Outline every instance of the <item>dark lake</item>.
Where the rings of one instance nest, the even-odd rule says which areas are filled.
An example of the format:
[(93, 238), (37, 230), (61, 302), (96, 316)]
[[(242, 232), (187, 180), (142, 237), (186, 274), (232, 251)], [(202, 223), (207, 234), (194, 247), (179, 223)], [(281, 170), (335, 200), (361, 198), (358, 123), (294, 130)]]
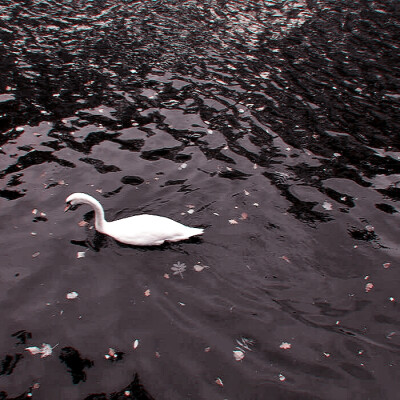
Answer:
[[(0, 0), (0, 225), (1, 229), (0, 276), (0, 399), (75, 400), (192, 400), (339, 400), (395, 400), (400, 389), (400, 203), (400, 5), (399, 1), (345, 0), (190, 0)], [(151, 248), (125, 245), (94, 230), (94, 213), (87, 204), (64, 214), (65, 199), (73, 192), (84, 192), (102, 202), (108, 221), (143, 213), (165, 216), (189, 226), (205, 228), (204, 236)]]

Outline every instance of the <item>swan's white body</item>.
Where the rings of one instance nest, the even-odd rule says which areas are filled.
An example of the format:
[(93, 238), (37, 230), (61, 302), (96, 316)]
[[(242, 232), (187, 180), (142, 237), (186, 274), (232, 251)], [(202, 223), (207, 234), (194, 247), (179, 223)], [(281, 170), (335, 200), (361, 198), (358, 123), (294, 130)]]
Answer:
[(100, 203), (92, 197), (83, 193), (74, 193), (65, 200), (68, 204), (65, 211), (71, 206), (83, 203), (90, 205), (95, 210), (95, 227), (98, 232), (111, 236), (118, 241), (126, 244), (142, 246), (160, 245), (166, 241), (175, 242), (187, 239), (194, 236), (203, 234), (203, 229), (189, 227), (165, 217), (145, 214), (133, 216), (111, 222), (107, 222), (104, 217), (104, 210)]

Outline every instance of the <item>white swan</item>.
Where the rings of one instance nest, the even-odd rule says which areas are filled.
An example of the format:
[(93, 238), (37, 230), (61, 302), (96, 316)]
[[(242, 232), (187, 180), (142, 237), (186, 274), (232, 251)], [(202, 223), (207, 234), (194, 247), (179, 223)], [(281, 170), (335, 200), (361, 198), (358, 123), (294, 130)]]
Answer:
[(90, 205), (95, 210), (95, 227), (98, 232), (111, 236), (118, 241), (126, 244), (142, 246), (160, 245), (166, 241), (175, 242), (187, 239), (194, 236), (203, 234), (203, 229), (199, 228), (194, 228), (186, 226), (168, 218), (154, 215), (149, 215), (145, 214), (133, 216), (111, 222), (107, 222), (104, 217), (104, 211), (102, 205), (93, 197), (84, 193), (73, 193), (66, 200), (67, 205), (64, 211), (68, 211), (72, 206), (83, 203)]

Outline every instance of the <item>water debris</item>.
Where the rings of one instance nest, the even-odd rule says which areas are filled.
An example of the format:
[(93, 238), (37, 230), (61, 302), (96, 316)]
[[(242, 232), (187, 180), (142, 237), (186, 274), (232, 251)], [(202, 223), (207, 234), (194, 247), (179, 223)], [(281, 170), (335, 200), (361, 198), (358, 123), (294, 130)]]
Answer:
[(171, 269), (173, 272), (174, 270), (173, 275), (177, 275), (179, 274), (183, 279), (183, 272), (185, 272), (187, 267), (185, 263), (182, 263), (179, 261), (172, 266)]
[(132, 345), (133, 349), (136, 349), (137, 348), (139, 344), (139, 340), (138, 339), (134, 340), (134, 341)]
[(251, 195), (250, 194), (247, 190), (244, 190), (244, 194), (247, 196)]
[(331, 203), (327, 201), (325, 201), (322, 206), (324, 209), (329, 211), (333, 210), (333, 207)]
[(286, 380), (286, 377), (282, 374), (280, 373), (278, 376), (280, 381), (282, 382)]
[(385, 263), (384, 262), (383, 266), (386, 270), (387, 269), (391, 266), (391, 263), (389, 262)]
[(324, 352), (323, 355), (327, 358), (328, 358), (332, 355), (330, 353), (326, 352)]
[(288, 263), (291, 263), (290, 259), (286, 256), (281, 256), (280, 258)]
[(80, 258), (84, 258), (85, 256), (85, 252), (77, 252), (77, 256), (75, 256), (79, 259)]
[(389, 297), (389, 301), (394, 302), (395, 302), (395, 298), (393, 297)]
[(259, 205), (259, 203), (258, 204), (257, 202), (252, 204), (256, 207), (260, 206)]
[(375, 230), (374, 226), (370, 225), (366, 225), (365, 228), (366, 231), (370, 233), (374, 232)]
[(230, 219), (229, 222), (231, 225), (235, 225), (239, 223), (234, 219)]
[(241, 215), (240, 219), (242, 220), (246, 220), (248, 218), (248, 214), (245, 212), (244, 211)]
[(224, 385), (222, 380), (220, 380), (222, 379), (218, 377), (215, 381), (215, 383), (221, 387), (225, 386)]
[(207, 353), (211, 351), (211, 347), (207, 347), (204, 349), (204, 353), (205, 352)]
[(116, 351), (115, 349), (111, 348), (110, 347), (108, 353), (104, 355), (104, 358), (111, 361), (118, 361), (122, 359), (124, 353), (122, 352)]
[(280, 348), (285, 350), (290, 349), (291, 349), (292, 345), (290, 343), (286, 342), (282, 342), (280, 346), (279, 346)]
[(370, 282), (371, 283), (367, 283), (365, 286), (365, 292), (369, 292), (373, 289), (374, 285), (374, 284)]
[(189, 214), (193, 214), (195, 210), (194, 209), (190, 209), (186, 212)]
[(194, 264), (193, 268), (196, 272), (200, 272), (204, 270), (205, 269), (211, 268), (209, 266), (203, 265), (199, 263), (195, 265)]
[(158, 358), (160, 358), (161, 355), (160, 354), (157, 350), (155, 353), (155, 357)]
[(33, 355), (41, 354), (41, 358), (44, 358), (51, 355), (54, 348), (58, 346), (58, 344), (52, 347), (51, 345), (44, 343), (43, 343), (41, 348), (35, 346), (24, 348), (28, 351)]
[(150, 290), (151, 289), (147, 289), (144, 293), (145, 296), (148, 297), (149, 297), (151, 293)]
[(76, 299), (78, 297), (78, 293), (76, 291), (72, 291), (72, 292), (67, 293), (66, 298), (69, 300)]
[(35, 258), (39, 256), (40, 254), (40, 252), (36, 252), (32, 254), (32, 258)]
[(184, 163), (180, 165), (178, 169), (178, 170), (182, 170), (186, 168), (187, 168), (188, 164), (186, 163)]
[(239, 350), (243, 352), (247, 351), (245, 350), (252, 351), (252, 348), (250, 347), (254, 346), (255, 342), (253, 339), (243, 337), (239, 340), (240, 339), (235, 340), (238, 345), (235, 349), (235, 350)]
[(243, 360), (243, 359), (245, 355), (243, 351), (239, 350), (234, 350), (233, 353), (233, 355), (236, 361), (239, 361)]
[(170, 279), (170, 275), (167, 273), (166, 273), (162, 276), (166, 279)]

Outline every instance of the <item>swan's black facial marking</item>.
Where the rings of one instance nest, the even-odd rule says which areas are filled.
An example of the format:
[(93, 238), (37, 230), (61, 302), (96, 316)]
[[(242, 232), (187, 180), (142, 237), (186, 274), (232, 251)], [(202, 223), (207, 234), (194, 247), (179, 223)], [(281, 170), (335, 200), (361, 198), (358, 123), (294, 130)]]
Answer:
[(75, 211), (78, 207), (78, 205), (75, 205), (71, 203), (67, 203), (66, 208), (65, 206), (64, 212), (66, 212), (70, 210)]

